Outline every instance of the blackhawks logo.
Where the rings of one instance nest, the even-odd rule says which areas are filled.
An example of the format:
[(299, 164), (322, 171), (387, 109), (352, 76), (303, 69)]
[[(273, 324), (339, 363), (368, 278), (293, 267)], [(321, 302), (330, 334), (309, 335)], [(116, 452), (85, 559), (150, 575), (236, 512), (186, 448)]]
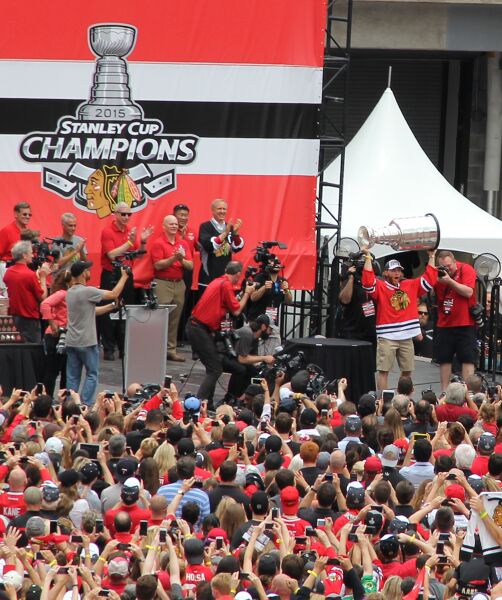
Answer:
[(410, 305), (410, 300), (406, 292), (402, 290), (396, 290), (393, 294), (390, 299), (391, 306), (397, 311), (406, 309)]

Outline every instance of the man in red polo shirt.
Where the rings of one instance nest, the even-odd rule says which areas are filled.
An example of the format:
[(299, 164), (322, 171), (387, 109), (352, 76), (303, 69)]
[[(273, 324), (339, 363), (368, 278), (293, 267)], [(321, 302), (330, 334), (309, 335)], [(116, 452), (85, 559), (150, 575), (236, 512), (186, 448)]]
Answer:
[(170, 311), (168, 325), (168, 360), (184, 362), (186, 358), (176, 353), (178, 325), (184, 303), (186, 286), (183, 278), (185, 270), (191, 271), (193, 267), (192, 253), (189, 244), (178, 236), (178, 219), (172, 215), (167, 215), (163, 221), (163, 233), (152, 243), (151, 256), (155, 271), (156, 292), (159, 303), (176, 305), (174, 309)]
[[(113, 221), (102, 230), (101, 237), (101, 263), (102, 269), (100, 285), (101, 289), (109, 290), (113, 289), (116, 282), (112, 261), (119, 259), (127, 252), (144, 248), (146, 242), (153, 232), (152, 226), (143, 229), (138, 242), (136, 227), (129, 227), (129, 221), (133, 212), (127, 203), (122, 202), (116, 205)], [(123, 352), (125, 325), (123, 321), (111, 320), (108, 313), (99, 317), (99, 329), (104, 351), (104, 360), (115, 360), (114, 351), (117, 344), (121, 357)], [(125, 304), (136, 304), (136, 294), (134, 289), (132, 276), (129, 276), (121, 296)]]
[(214, 337), (215, 332), (220, 329), (221, 321), (228, 312), (236, 316), (242, 312), (255, 288), (255, 284), (246, 284), (244, 293), (240, 301), (236, 299), (233, 286), (238, 285), (242, 272), (242, 263), (235, 261), (230, 261), (226, 266), (224, 275), (212, 281), (207, 287), (194, 309), (190, 318), (187, 323), (187, 334), (192, 346), (193, 352), (197, 353), (206, 370), (206, 375), (200, 386), (197, 394), (200, 399), (212, 401), (216, 383), (222, 372), (221, 360), (216, 348)]
[(11, 250), (15, 243), (21, 239), (21, 232), (27, 228), (32, 215), (30, 205), (26, 202), (22, 202), (14, 205), (14, 221), (0, 230), (0, 261), (8, 261), (12, 260)]
[(8, 289), (9, 299), (9, 314), (13, 316), (14, 322), (17, 329), (23, 337), (24, 341), (31, 343), (41, 343), (40, 315), (39, 306), (41, 301), (47, 297), (47, 286), (46, 279), (50, 271), (49, 265), (44, 263), (36, 272), (29, 268), (33, 258), (33, 249), (30, 241), (19, 241), (12, 247), (12, 256), (15, 263), (7, 269), (4, 278), (4, 283)]

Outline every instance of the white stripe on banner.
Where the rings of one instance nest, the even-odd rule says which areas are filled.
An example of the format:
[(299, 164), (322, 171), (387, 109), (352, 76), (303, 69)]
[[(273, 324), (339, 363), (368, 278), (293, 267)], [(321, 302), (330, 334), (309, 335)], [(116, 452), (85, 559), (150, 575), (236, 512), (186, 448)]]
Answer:
[[(197, 156), (194, 162), (189, 165), (176, 168), (178, 174), (262, 175), (288, 175), (317, 176), (318, 170), (319, 140), (299, 139), (227, 138), (200, 138), (196, 150)], [(0, 166), (0, 172), (38, 172), (42, 169), (39, 164), (25, 162), (19, 155), (19, 148), (24, 135), (2, 135), (0, 139), (0, 155), (2, 159)]]
[[(170, 101), (234, 102), (321, 104), (322, 68), (276, 65), (214, 64), (188, 63), (142, 63), (128, 62), (133, 100)], [(88, 99), (96, 64), (92, 61), (20, 61), (0, 60), (0, 80), (5, 83), (0, 94), (3, 98)]]

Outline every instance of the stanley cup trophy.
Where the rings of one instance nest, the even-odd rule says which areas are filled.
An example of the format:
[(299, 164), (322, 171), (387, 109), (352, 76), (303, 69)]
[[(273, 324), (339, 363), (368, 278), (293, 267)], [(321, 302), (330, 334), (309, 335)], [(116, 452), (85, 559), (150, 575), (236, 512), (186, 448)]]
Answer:
[(136, 37), (136, 31), (134, 27), (123, 25), (98, 25), (90, 28), (89, 33), (89, 41), (92, 51), (99, 57), (97, 61), (90, 101), (80, 106), (78, 113), (79, 119), (87, 121), (113, 120), (130, 121), (143, 118), (143, 109), (132, 102), (126, 61), (122, 58), (131, 52), (134, 46)]
[(431, 212), (424, 216), (418, 217), (413, 217), (395, 218), (386, 226), (376, 229), (366, 226), (361, 226), (358, 231), (358, 241), (361, 246), (365, 246), (369, 248), (376, 244), (380, 244), (389, 245), (394, 251), (423, 250), (433, 250), (438, 248), (440, 241), (440, 227), (437, 219)]

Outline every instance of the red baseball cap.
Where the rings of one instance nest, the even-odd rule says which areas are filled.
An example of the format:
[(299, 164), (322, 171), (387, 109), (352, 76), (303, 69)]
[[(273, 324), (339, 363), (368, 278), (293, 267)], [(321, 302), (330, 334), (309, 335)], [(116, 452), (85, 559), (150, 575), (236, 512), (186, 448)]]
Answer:
[(299, 497), (300, 499), (299, 493), (296, 487), (292, 486), (287, 486), (282, 490), (280, 494), (283, 515), (284, 514), (289, 516), (296, 515), (300, 502)]
[(382, 473), (382, 464), (380, 458), (377, 456), (370, 456), (365, 460), (364, 465), (364, 471), (372, 473)]
[(465, 498), (465, 489), (459, 484), (454, 483), (445, 488), (445, 494), (447, 498), (457, 498), (464, 502)]

